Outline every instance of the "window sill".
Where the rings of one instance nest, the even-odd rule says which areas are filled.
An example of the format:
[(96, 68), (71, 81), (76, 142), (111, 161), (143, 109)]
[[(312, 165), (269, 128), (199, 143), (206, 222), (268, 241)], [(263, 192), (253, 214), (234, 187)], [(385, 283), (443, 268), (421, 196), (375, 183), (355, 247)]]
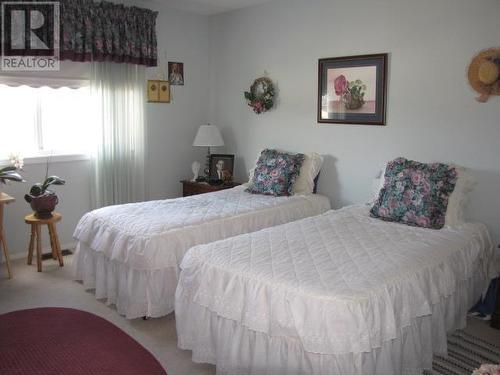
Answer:
[[(41, 164), (45, 164), (49, 158), (51, 163), (65, 162), (82, 161), (86, 161), (90, 160), (90, 156), (86, 154), (55, 154), (51, 155), (47, 155), (29, 156), (24, 157), (24, 164), (26, 165)], [(0, 160), (0, 165), (6, 165), (10, 163), (8, 159)]]

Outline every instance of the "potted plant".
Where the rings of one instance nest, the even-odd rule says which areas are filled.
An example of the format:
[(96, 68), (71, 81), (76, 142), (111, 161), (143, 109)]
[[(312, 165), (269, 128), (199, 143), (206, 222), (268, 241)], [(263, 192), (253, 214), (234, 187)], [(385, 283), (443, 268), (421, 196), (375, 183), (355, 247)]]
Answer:
[(9, 181), (21, 182), (25, 182), (21, 175), (17, 172), (17, 168), (14, 166), (7, 166), (5, 167), (0, 168), (0, 183), (2, 184), (6, 184), (8, 180)]
[(0, 167), (0, 184), (5, 184), (9, 181), (21, 182), (25, 182), (24, 178), (16, 171), (22, 169), (23, 165), (23, 161), (21, 157), (12, 155), (9, 158), (12, 165), (3, 167)]
[(358, 79), (354, 81), (348, 81), (344, 75), (341, 75), (334, 80), (335, 93), (340, 97), (339, 101), (344, 104), (345, 108), (348, 110), (353, 110), (361, 108), (365, 103), (364, 98), (366, 91), (367, 87), (362, 81)]
[(30, 205), (34, 212), (36, 217), (43, 219), (52, 217), (52, 213), (58, 203), (58, 198), (54, 191), (48, 190), (48, 187), (52, 185), (65, 185), (65, 180), (57, 176), (48, 176), (49, 162), (47, 162), (46, 174), (43, 182), (34, 184), (31, 188), (28, 194), (25, 195), (25, 199)]

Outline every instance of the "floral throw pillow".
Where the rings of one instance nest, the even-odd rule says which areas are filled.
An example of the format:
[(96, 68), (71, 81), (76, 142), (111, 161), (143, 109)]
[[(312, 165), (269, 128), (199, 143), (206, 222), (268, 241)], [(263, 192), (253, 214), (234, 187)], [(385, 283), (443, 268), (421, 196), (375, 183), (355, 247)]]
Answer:
[(278, 196), (288, 196), (292, 195), (292, 191), (293, 185), (300, 172), (300, 169), (305, 158), (305, 154), (290, 154), (277, 151), (278, 150), (264, 149), (257, 162), (251, 185), (245, 190), (251, 193)]
[(370, 211), (371, 216), (385, 220), (399, 222), (410, 225), (435, 229), (439, 229), (444, 226), (449, 196), (454, 190), (457, 179), (457, 170), (445, 164), (437, 163), (427, 164), (401, 158), (397, 158), (387, 164), (384, 184), (374, 205)]

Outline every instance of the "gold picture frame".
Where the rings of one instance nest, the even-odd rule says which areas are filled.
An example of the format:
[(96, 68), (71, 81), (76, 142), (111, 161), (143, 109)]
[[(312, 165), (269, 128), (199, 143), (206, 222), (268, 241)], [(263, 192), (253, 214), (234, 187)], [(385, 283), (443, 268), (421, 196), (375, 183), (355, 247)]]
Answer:
[(170, 82), (162, 80), (148, 80), (147, 85), (147, 98), (148, 102), (153, 103), (170, 103), (171, 99), (170, 92)]

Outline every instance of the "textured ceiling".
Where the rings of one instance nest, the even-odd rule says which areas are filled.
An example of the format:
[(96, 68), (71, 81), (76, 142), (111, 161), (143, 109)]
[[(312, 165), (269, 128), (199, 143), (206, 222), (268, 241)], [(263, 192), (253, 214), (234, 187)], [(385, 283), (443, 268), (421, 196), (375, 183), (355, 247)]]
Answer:
[(155, 1), (176, 9), (194, 12), (199, 14), (208, 15), (212, 15), (242, 8), (267, 2), (271, 0), (155, 0)]

